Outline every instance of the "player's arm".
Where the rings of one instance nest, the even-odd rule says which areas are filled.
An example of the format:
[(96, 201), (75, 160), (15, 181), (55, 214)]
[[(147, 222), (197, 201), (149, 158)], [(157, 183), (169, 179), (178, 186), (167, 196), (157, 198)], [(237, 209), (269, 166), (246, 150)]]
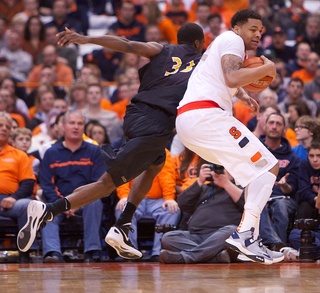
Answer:
[(145, 43), (143, 42), (131, 41), (125, 38), (117, 36), (111, 35), (106, 35), (97, 37), (81, 35), (66, 28), (66, 30), (57, 34), (59, 38), (58, 45), (63, 46), (67, 46), (72, 43), (80, 45), (89, 43), (102, 46), (118, 52), (131, 53), (149, 58), (151, 58), (161, 52), (163, 45), (156, 42), (149, 42)]
[(251, 68), (243, 68), (243, 61), (240, 57), (231, 54), (227, 54), (221, 57), (221, 64), (224, 76), (225, 81), (227, 86), (231, 88), (239, 88), (246, 85), (267, 75), (272, 76), (270, 77), (275, 77), (276, 73), (276, 69), (274, 63), (268, 59), (263, 56), (260, 57), (264, 60), (264, 65), (259, 67)]

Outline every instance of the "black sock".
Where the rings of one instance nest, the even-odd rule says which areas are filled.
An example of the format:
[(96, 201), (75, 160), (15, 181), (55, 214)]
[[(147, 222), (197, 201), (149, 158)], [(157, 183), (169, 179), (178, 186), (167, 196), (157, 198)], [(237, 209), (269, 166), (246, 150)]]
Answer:
[(53, 216), (53, 217), (66, 211), (70, 210), (71, 206), (67, 198), (62, 198), (52, 203), (48, 203), (47, 206), (48, 212), (50, 212)]
[(126, 205), (119, 218), (117, 221), (117, 224), (120, 225), (122, 225), (131, 222), (132, 220), (133, 215), (136, 210), (136, 206), (129, 202), (127, 202)]

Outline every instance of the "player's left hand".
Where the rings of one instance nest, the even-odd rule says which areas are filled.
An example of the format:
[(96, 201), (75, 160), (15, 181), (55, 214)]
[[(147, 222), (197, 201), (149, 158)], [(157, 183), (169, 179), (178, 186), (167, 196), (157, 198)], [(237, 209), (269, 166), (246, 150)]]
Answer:
[(245, 94), (241, 97), (241, 101), (251, 109), (253, 113), (253, 115), (256, 115), (259, 111), (259, 105), (256, 100), (251, 97), (247, 94)]
[(174, 200), (167, 200), (162, 204), (162, 208), (165, 210), (167, 208), (169, 212), (173, 214), (174, 213), (179, 211), (180, 210), (178, 205), (176, 201)]

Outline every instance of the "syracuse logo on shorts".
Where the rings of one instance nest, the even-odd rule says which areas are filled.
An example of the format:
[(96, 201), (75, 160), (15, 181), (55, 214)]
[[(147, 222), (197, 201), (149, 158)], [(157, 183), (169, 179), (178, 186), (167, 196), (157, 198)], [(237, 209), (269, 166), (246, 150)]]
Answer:
[(250, 153), (250, 160), (254, 163), (258, 161), (262, 156), (263, 155), (259, 152), (260, 151), (254, 150), (250, 147), (249, 142), (250, 142), (248, 138), (244, 136), (245, 137), (241, 137), (242, 135), (241, 131), (237, 129), (237, 128), (233, 126), (229, 130), (230, 135), (235, 139), (237, 140), (241, 138), (238, 144), (241, 148), (246, 148)]

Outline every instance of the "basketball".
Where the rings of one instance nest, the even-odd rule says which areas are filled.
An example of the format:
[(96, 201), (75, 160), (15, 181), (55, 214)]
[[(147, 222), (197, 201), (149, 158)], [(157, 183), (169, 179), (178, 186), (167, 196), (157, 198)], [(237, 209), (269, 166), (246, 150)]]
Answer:
[[(257, 92), (261, 91), (265, 89), (269, 86), (273, 79), (273, 78), (269, 76), (266, 76), (249, 84), (245, 86), (242, 87), (248, 91)], [(259, 57), (252, 57), (247, 59), (245, 59), (243, 64), (243, 68), (253, 68), (261, 66), (264, 64), (263, 60)]]

